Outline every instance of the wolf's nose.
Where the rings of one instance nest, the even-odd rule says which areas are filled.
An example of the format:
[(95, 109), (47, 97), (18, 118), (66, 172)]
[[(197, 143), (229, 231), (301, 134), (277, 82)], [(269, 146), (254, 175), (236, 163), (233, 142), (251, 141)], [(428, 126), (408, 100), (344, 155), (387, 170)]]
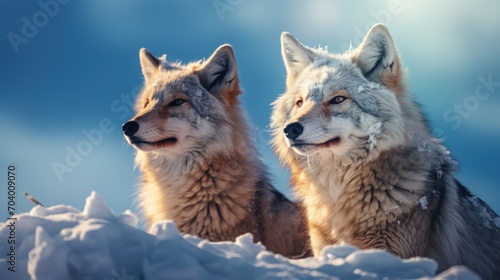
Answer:
[(284, 128), (284, 132), (286, 137), (292, 140), (294, 140), (300, 136), (303, 131), (303, 127), (300, 123), (296, 122), (295, 122), (288, 125)]
[(123, 133), (127, 136), (133, 136), (139, 129), (139, 125), (137, 122), (133, 121), (129, 121), (122, 125), (122, 127)]

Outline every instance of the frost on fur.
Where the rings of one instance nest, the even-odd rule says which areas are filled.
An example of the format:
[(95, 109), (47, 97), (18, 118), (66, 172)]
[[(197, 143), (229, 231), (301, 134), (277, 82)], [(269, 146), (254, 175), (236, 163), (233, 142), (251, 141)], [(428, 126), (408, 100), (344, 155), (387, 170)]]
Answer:
[(487, 208), (482, 205), (481, 204), (476, 196), (473, 196), (468, 198), (468, 199), (476, 209), (478, 211), (483, 223), (485, 227), (491, 229), (493, 226), (497, 228), (500, 228), (500, 217), (497, 217), (493, 218), (493, 215), (489, 212)]
[(157, 59), (161, 62), (162, 65), (166, 65), (167, 63), (167, 56), (168, 55), (164, 54), (162, 56)]
[(417, 204), (419, 204), (423, 210), (427, 210), (428, 208), (428, 201), (426, 196), (421, 197), (418, 201)]
[(364, 91), (369, 88), (369, 89), (374, 90), (381, 88), (379, 83), (370, 82), (370, 83), (363, 85), (359, 85), (358, 88), (358, 93), (360, 93)]
[(324, 86), (323, 84), (312, 84), (309, 86), (309, 90), (311, 91), (316, 89), (318, 90), (322, 90)]
[(372, 82), (371, 81), (368, 85), (369, 88), (372, 89), (379, 89), (380, 85), (380, 84)]
[(442, 169), (440, 167), (437, 171), (437, 178), (440, 179), (442, 177), (443, 173)]
[(381, 122), (377, 122), (369, 127), (368, 131), (369, 137), (368, 141), (370, 144), (370, 150), (372, 150), (377, 144), (377, 137), (381, 132), (381, 127), (382, 123)]

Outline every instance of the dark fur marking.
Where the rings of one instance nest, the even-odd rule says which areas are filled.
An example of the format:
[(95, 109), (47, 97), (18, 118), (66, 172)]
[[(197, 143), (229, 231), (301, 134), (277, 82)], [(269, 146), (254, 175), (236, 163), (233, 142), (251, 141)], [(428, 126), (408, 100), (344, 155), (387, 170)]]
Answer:
[(349, 171), (351, 167), (352, 166), (347, 166), (346, 171), (343, 173), (341, 178), (341, 182), (344, 182), (345, 181), (345, 177), (346, 175)]
[(256, 183), (256, 188), (252, 204), (254, 206), (253, 208), (254, 216), (258, 218), (256, 220), (256, 225), (255, 234), (254, 238), (265, 244), (265, 240), (264, 239), (265, 235), (264, 232), (264, 228), (262, 214), (262, 208), (261, 204), (263, 201), (263, 197), (262, 199), (263, 194), (262, 190), (265, 188), (263, 184), (264, 184), (264, 180), (261, 180)]
[[(432, 215), (431, 223), (430, 228), (431, 226), (431, 231), (429, 232), (433, 232), (435, 231), (434, 227), (438, 226), (439, 220), (437, 218), (441, 217), (443, 205), (447, 197), (447, 187), (443, 180), (445, 174), (442, 175), (440, 179), (433, 177), (434, 173), (433, 171), (429, 171), (427, 178), (433, 178), (429, 180), (431, 184), (432, 189), (435, 190), (437, 195), (439, 196), (436, 205), (437, 205), (436, 209), (433, 210), (435, 211), (431, 211)], [(454, 179), (455, 183), (459, 183), (455, 180)]]
[[(224, 217), (220, 209), (220, 208), (219, 204), (218, 204), (214, 202), (215, 207), (217, 211), (217, 213), (221, 221), (224, 221)], [(224, 200), (221, 197), (223, 196), (219, 194), (219, 195), (216, 196), (222, 199), (220, 200)]]
[(374, 191), (375, 193), (373, 186), (371, 186), (370, 189), (371, 194), (369, 206), (370, 205), (373, 203), (374, 197)]
[(387, 197), (391, 200), (395, 202), (396, 202), (396, 200), (391, 194), (389, 190), (386, 190), (384, 191)]

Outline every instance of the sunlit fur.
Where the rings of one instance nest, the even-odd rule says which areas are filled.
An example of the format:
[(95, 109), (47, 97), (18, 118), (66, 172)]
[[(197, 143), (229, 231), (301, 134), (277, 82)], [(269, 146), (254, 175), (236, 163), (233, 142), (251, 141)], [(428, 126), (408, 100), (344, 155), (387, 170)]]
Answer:
[[(296, 194), (304, 202), (313, 252), (317, 256), (325, 245), (345, 242), (363, 248), (382, 248), (402, 257), (427, 256), (437, 260), (440, 272), (453, 265), (466, 265), (486, 279), (493, 279), (500, 274), (500, 219), (484, 202), (473, 196), (453, 176), (456, 166), (445, 147), (431, 133), (428, 125), (405, 85), (402, 64), (391, 36), (383, 25), (376, 25), (370, 30), (360, 46), (343, 54), (330, 54), (324, 50), (305, 47), (287, 33), (282, 34), (282, 52), (287, 70), (286, 91), (275, 101), (271, 121), (274, 149), (284, 164), (290, 167), (292, 175), (291, 181)], [(300, 123), (304, 130), (295, 140), (284, 136), (284, 128), (291, 123)], [(344, 96), (346, 100), (338, 104), (328, 103), (337, 96)]]
[[(258, 157), (249, 128), (238, 100), (240, 92), (233, 50), (229, 45), (223, 45), (206, 61), (195, 62), (185, 65), (168, 63), (165, 59), (158, 59), (143, 48), (140, 53), (142, 70), (145, 77), (145, 85), (136, 102), (137, 115), (130, 120), (139, 123), (139, 129), (133, 136), (125, 138), (137, 149), (136, 162), (143, 176), (138, 193), (139, 204), (149, 226), (164, 219), (172, 219), (181, 232), (198, 236), (213, 241), (234, 241), (236, 237), (248, 232), (253, 234), (255, 241), (260, 241), (271, 251), (291, 257), (307, 256), (308, 240), (304, 222), (299, 206), (287, 199), (271, 186), (265, 167)], [(177, 99), (184, 101), (176, 105)]]

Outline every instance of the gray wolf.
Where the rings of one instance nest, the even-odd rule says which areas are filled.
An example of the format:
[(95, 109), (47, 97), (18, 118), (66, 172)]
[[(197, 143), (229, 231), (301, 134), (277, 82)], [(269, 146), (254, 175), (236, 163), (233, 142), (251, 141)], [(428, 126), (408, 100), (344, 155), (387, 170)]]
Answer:
[(282, 53), (287, 72), (286, 91), (275, 101), (271, 121), (274, 149), (284, 164), (291, 168), (293, 190), (304, 203), (313, 252), (317, 256), (325, 245), (345, 242), (363, 249), (382, 248), (404, 258), (424, 256), (437, 260), (440, 271), (454, 265), (466, 265), (488, 280), (500, 276), (500, 217), (481, 200), (469, 192), (452, 174), (458, 168), (446, 148), (434, 137), (424, 116), (405, 85), (403, 65), (391, 35), (383, 25), (378, 24), (372, 27), (358, 47), (343, 54), (331, 54), (324, 50), (304, 46), (287, 33), (281, 35)]
[(136, 149), (136, 164), (143, 175), (138, 194), (139, 205), (149, 226), (161, 220), (172, 219), (182, 233), (194, 235), (213, 241), (234, 241), (236, 237), (248, 232), (253, 234), (254, 240), (262, 242), (270, 251), (290, 257), (307, 255), (308, 237), (300, 207), (286, 198), (273, 187), (255, 148), (251, 133), (238, 99), (240, 92), (236, 61), (231, 46), (222, 44), (207, 61), (192, 62), (186, 65), (166, 62), (166, 57), (157, 58), (145, 49), (140, 50), (140, 61), (145, 81), (144, 88), (137, 98), (136, 107), (137, 115), (122, 126), (127, 141)]

